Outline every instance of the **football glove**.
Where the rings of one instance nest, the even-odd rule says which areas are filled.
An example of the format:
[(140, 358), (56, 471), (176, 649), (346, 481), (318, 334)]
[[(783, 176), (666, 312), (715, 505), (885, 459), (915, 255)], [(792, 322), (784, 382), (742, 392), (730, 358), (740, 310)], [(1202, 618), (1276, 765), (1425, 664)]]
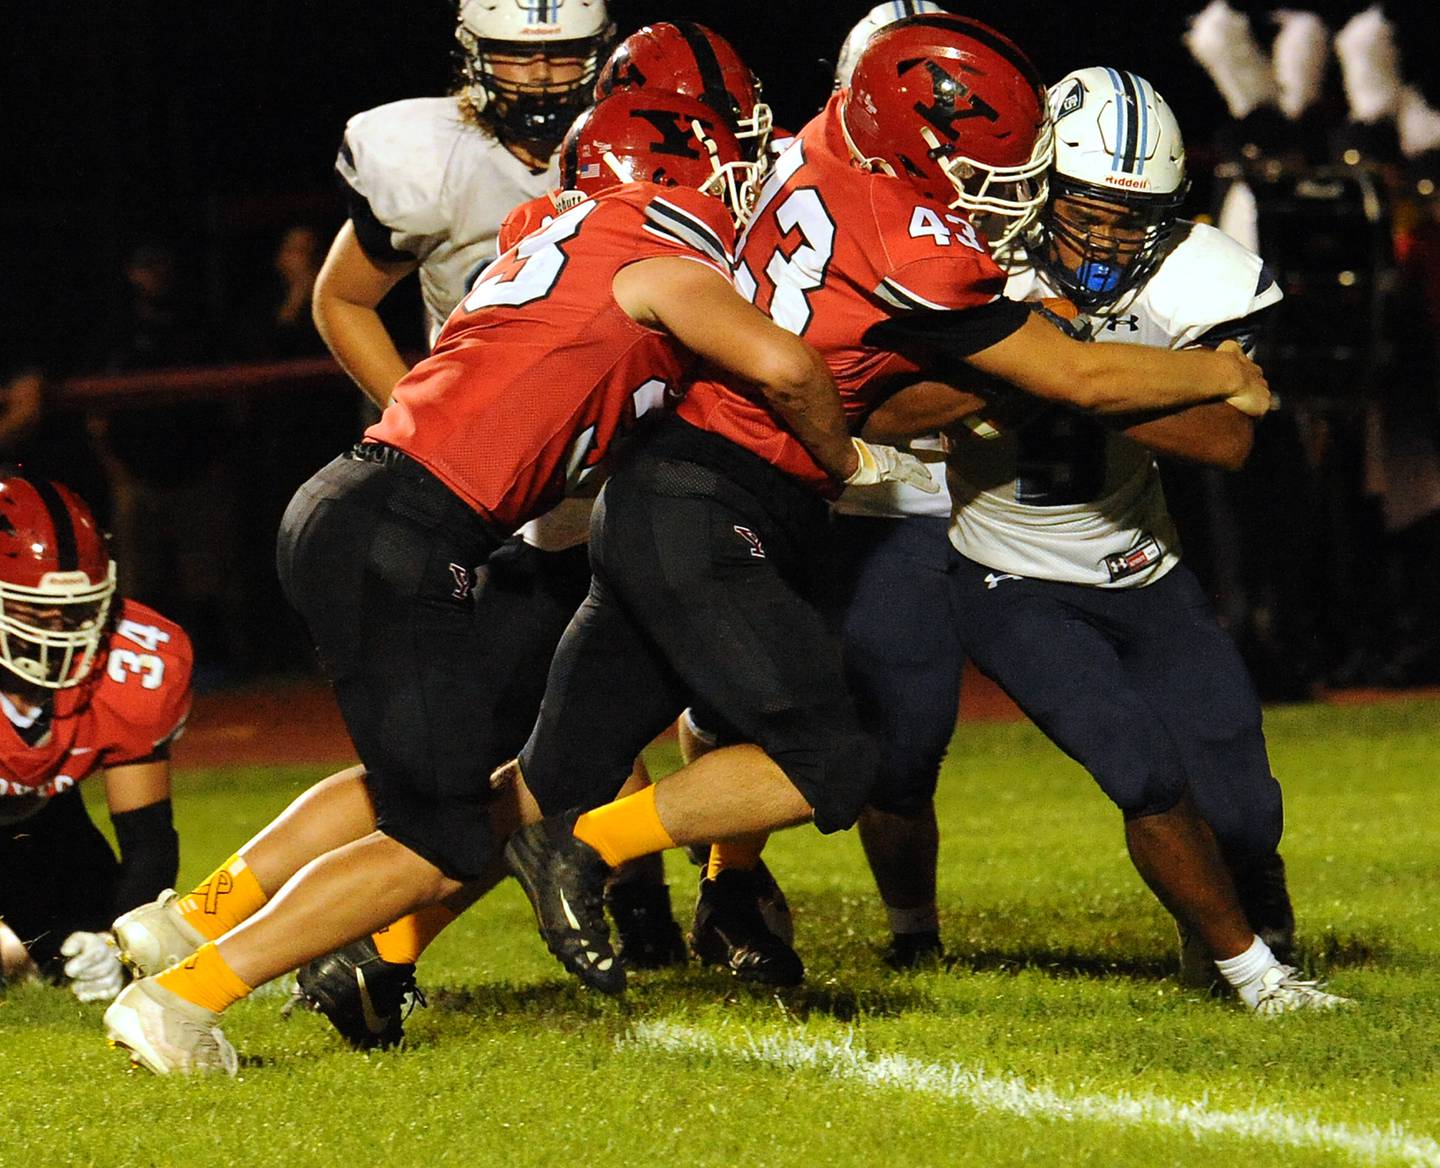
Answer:
[(936, 494), (940, 489), (925, 464), (914, 456), (889, 446), (869, 444), (858, 438), (852, 438), (859, 462), (856, 470), (843, 481), (848, 486), (866, 486), (886, 482), (900, 483), (917, 488), (928, 494)]
[(69, 981), (70, 989), (81, 1002), (110, 1001), (119, 993), (128, 980), (112, 937), (107, 933), (77, 931), (71, 933), (61, 945), (60, 954), (69, 959), (63, 967), (63, 973)]

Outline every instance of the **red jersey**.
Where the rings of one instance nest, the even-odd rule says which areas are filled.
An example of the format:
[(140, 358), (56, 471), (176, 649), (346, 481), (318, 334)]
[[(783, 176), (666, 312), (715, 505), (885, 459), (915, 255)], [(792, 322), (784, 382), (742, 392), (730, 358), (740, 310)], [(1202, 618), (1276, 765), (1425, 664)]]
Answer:
[(694, 189), (635, 182), (612, 188), (556, 217), (549, 225), (528, 234), (480, 274), (467, 297), (450, 316), (432, 352), (397, 384), (390, 406), (365, 437), (397, 447), (426, 467), (483, 516), (508, 531), (552, 507), (602, 460), (614, 438), (633, 426), (640, 414), (675, 398), (695, 358), (669, 335), (635, 323), (613, 299), (613, 277), (628, 264), (653, 257), (681, 257), (702, 262), (728, 277), (733, 226), (723, 203)]
[(98, 770), (143, 760), (180, 733), (190, 708), (193, 657), (189, 639), (181, 628), (138, 602), (123, 600), (115, 625), (98, 650), (89, 679), (78, 686), (55, 691), (47, 731), (31, 746), (9, 717), (0, 716), (0, 823), (15, 822), (38, 812), (50, 798), (67, 790)]
[(548, 225), (558, 214), (553, 198), (559, 193), (558, 189), (527, 200), (514, 207), (505, 217), (497, 234), (497, 251), (503, 253), (518, 243), (522, 238), (538, 228)]
[[(920, 365), (870, 335), (871, 328), (891, 319), (924, 312), (973, 309), (999, 300), (1006, 278), (965, 216), (919, 194), (904, 180), (864, 171), (852, 164), (839, 121), (837, 95), (777, 159), (737, 248), (736, 287), (783, 327), (803, 337), (822, 354), (835, 378), (847, 417), (856, 426), (874, 405), (912, 378)], [(753, 451), (787, 473), (832, 493), (835, 485), (800, 443), (747, 387), (729, 385), (708, 369), (677, 409), (681, 417)]]

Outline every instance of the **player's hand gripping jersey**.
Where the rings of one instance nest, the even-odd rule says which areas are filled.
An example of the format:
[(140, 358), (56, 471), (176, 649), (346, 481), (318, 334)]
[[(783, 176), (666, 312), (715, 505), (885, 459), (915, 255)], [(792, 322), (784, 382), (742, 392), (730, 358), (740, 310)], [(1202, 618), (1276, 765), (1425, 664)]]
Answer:
[(423, 464), (488, 521), (509, 531), (555, 503), (596, 468), (615, 437), (679, 392), (694, 358), (668, 335), (635, 323), (609, 294), (614, 276), (628, 264), (655, 257), (679, 257), (705, 264), (728, 276), (732, 223), (723, 203), (694, 189), (634, 183), (610, 189), (556, 217), (549, 225), (526, 236), (485, 270), (445, 326), (432, 353), (396, 386), (393, 402), (366, 437), (398, 448)]
[[(872, 406), (913, 379), (927, 359), (913, 345), (888, 340), (886, 322), (919, 314), (945, 314), (948, 352), (978, 351), (1006, 337), (1023, 323), (1025, 309), (1001, 298), (1006, 278), (965, 216), (920, 195), (904, 180), (861, 170), (852, 163), (840, 127), (837, 95), (778, 159), (737, 247), (736, 287), (783, 327), (803, 337), (823, 355), (837, 383), (846, 413), (856, 428)], [(760, 400), (736, 386), (701, 378), (680, 405), (678, 415), (755, 452), (788, 473), (832, 494), (834, 486), (796, 438), (781, 428)]]
[[(1001, 571), (1036, 578), (1105, 587), (1137, 587), (1161, 578), (1178, 561), (1179, 546), (1152, 452), (1111, 427), (1063, 408), (1048, 408), (1016, 429), (987, 440), (961, 435), (951, 459), (949, 484), (954, 502), (951, 541), (966, 557)], [(1147, 281), (1113, 305), (1080, 314), (1097, 342), (1147, 345), (1178, 349), (1236, 339), (1250, 352), (1260, 316), (1282, 296), (1259, 257), (1210, 226), (1182, 223), (1178, 242)], [(1045, 272), (1018, 257), (1005, 293), (1016, 299), (1042, 299), (1060, 294)]]
[(190, 708), (192, 659), (191, 643), (182, 629), (145, 606), (129, 600), (123, 601), (114, 627), (103, 642), (89, 678), (80, 685), (54, 691), (52, 711), (38, 738), (16, 723), (13, 716), (0, 718), (0, 823), (15, 822), (38, 812), (50, 798), (67, 790), (99, 770), (147, 759), (180, 734)]

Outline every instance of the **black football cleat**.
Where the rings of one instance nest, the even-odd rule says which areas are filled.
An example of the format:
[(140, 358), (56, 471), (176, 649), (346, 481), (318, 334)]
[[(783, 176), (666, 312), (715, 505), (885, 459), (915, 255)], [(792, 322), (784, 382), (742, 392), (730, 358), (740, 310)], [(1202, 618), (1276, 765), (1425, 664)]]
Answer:
[(1252, 929), (1269, 947), (1281, 964), (1295, 965), (1295, 920), (1287, 885), (1284, 861), (1277, 852), (1258, 860), (1243, 861), (1233, 866), (1232, 873), (1240, 904)]
[(713, 879), (702, 875), (693, 926), (689, 941), (691, 949), (702, 963), (728, 968), (740, 981), (780, 987), (800, 985), (804, 978), (804, 964), (793, 948), (767, 926), (758, 901), (762, 883), (755, 872), (725, 868)]
[(889, 944), (881, 954), (881, 960), (890, 968), (899, 971), (939, 966), (944, 960), (945, 954), (938, 931), (929, 930), (912, 933), (894, 934)]
[(609, 925), (604, 912), (604, 887), (611, 870), (595, 850), (572, 834), (579, 811), (572, 810), (517, 829), (507, 844), (504, 853), (509, 868), (523, 888), (533, 908), (541, 936), (550, 952), (586, 986), (610, 994), (622, 993), (627, 985), (625, 971), (611, 946)]
[(361, 1050), (392, 1048), (402, 1043), (404, 1020), (416, 1004), (425, 1002), (415, 983), (415, 964), (389, 962), (380, 957), (372, 938), (367, 937), (304, 965), (298, 970), (294, 1001), (325, 1016), (350, 1045)]
[(668, 886), (647, 881), (632, 880), (605, 890), (605, 904), (616, 930), (616, 954), (627, 970), (648, 970), (686, 964), (688, 954), (683, 935), (672, 913)]

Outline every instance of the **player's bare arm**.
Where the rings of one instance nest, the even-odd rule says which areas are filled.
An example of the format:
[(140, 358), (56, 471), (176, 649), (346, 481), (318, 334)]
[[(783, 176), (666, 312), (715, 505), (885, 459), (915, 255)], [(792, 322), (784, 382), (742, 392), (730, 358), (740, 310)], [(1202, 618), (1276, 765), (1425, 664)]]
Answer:
[(383, 409), (388, 403), (393, 387), (410, 368), (398, 351), (376, 308), (395, 285), (419, 265), (415, 262), (378, 261), (367, 254), (360, 245), (351, 222), (347, 221), (336, 235), (316, 281), (312, 303), (313, 318), (318, 332), (340, 365), (372, 402)]
[(1073, 339), (1041, 317), (1033, 314), (1017, 330), (998, 342), (966, 358), (977, 370), (1001, 377), (1035, 396), (1098, 413), (1120, 413), (1207, 401), (1226, 401), (1250, 416), (1262, 416), (1269, 409), (1269, 392), (1263, 371), (1231, 340), (1212, 351), (1197, 349), (1175, 351), (1136, 345), (1090, 344)]
[(898, 445), (921, 435), (937, 433), (984, 408), (987, 400), (977, 393), (940, 380), (924, 380), (902, 388), (875, 408), (866, 419), (860, 434), (866, 441)]
[(171, 798), (170, 764), (167, 760), (157, 760), (110, 767), (105, 773), (105, 791), (108, 810), (112, 816), (144, 808)]
[(861, 459), (848, 431), (835, 384), (825, 363), (807, 343), (775, 324), (736, 293), (728, 281), (714, 269), (692, 261), (673, 258), (655, 258), (629, 265), (617, 274), (612, 286), (616, 301), (637, 323), (664, 329), (701, 358), (757, 386), (771, 407), (829, 473), (842, 481), (855, 473)]
[(1200, 404), (1162, 417), (1148, 419), (1125, 428), (1124, 433), (1157, 454), (1193, 463), (1231, 471), (1239, 469), (1248, 458), (1253, 442), (1255, 420), (1226, 402)]

